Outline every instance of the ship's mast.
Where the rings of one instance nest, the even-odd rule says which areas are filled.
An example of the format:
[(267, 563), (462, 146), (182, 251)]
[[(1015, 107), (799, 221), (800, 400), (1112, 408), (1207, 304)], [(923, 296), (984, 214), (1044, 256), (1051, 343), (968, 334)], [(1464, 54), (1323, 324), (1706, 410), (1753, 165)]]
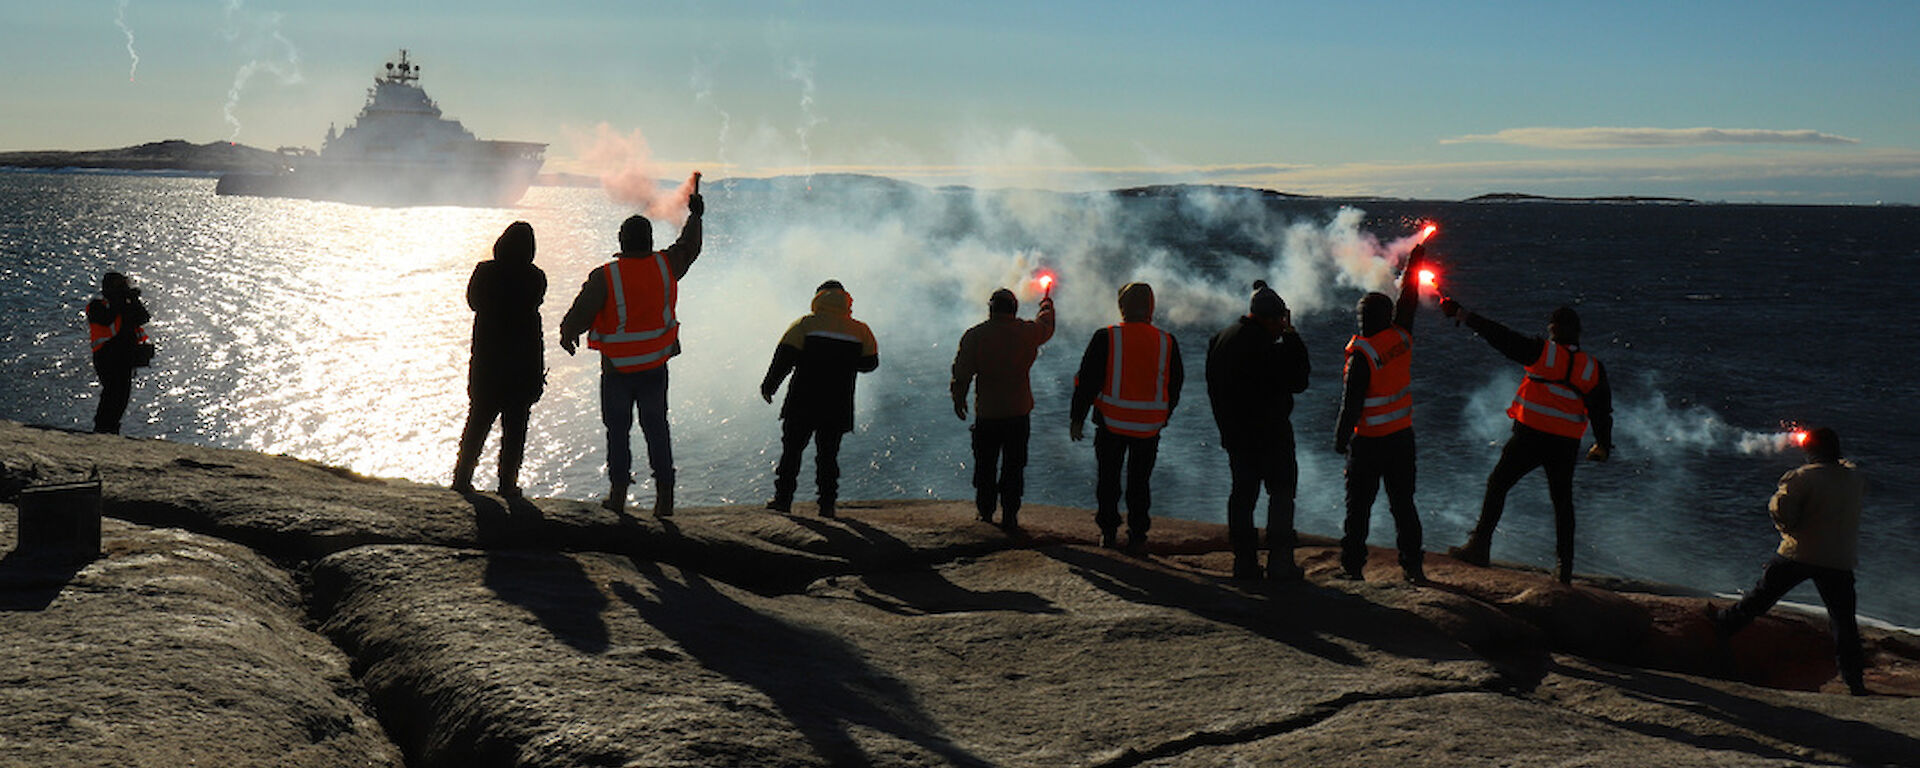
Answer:
[(405, 48), (399, 51), (399, 62), (386, 62), (386, 78), (381, 82), (401, 84), (408, 84), (419, 79), (420, 66), (410, 64), (408, 60), (408, 52)]

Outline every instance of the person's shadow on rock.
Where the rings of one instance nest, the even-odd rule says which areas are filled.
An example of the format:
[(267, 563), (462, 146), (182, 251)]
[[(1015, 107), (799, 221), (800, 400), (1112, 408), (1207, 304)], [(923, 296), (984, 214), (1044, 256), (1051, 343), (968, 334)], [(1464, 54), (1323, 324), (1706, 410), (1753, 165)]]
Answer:
[(871, 729), (917, 745), (953, 765), (984, 766), (990, 763), (941, 736), (938, 722), (920, 709), (912, 688), (868, 664), (859, 648), (831, 634), (763, 614), (728, 597), (695, 572), (682, 570), (671, 576), (655, 563), (635, 559), (633, 565), (645, 582), (639, 587), (620, 582), (611, 586), (616, 595), (633, 607), (644, 621), (664, 634), (707, 669), (762, 692), (785, 719), (795, 726), (821, 758), (834, 765), (872, 765), (877, 757), (865, 753), (853, 733)]
[(1189, 577), (1128, 557), (1077, 546), (1056, 546), (1040, 550), (1065, 564), (1093, 586), (1130, 601), (1181, 610), (1214, 621), (1232, 625), (1338, 664), (1356, 666), (1366, 663), (1352, 651), (1321, 636), (1329, 634), (1355, 641), (1394, 655), (1447, 661), (1479, 658), (1413, 614), (1329, 589), (1303, 583), (1278, 587), (1262, 597), (1203, 578)]
[(540, 510), (531, 502), (520, 498), (505, 504), (489, 496), (469, 492), (462, 496), (474, 507), (476, 540), (486, 552), (484, 584), (503, 600), (526, 608), (555, 638), (584, 653), (604, 653), (609, 645), (609, 631), (600, 614), (609, 602), (587, 575), (581, 565), (568, 555), (546, 551), (551, 545)]

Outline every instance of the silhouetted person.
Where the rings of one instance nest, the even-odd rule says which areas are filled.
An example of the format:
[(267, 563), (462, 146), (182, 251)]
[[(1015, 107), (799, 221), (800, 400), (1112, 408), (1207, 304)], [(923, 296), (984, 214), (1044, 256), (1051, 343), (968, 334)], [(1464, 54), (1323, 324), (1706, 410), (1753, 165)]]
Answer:
[(1159, 436), (1178, 403), (1185, 377), (1177, 339), (1153, 325), (1154, 297), (1150, 284), (1135, 282), (1121, 288), (1117, 299), (1122, 322), (1095, 331), (1084, 353), (1075, 377), (1070, 413), (1069, 439), (1080, 442), (1084, 436), (1084, 422), (1090, 407), (1093, 411), (1097, 468), (1095, 521), (1101, 532), (1101, 547), (1115, 548), (1121, 517), (1118, 509), (1123, 495), (1122, 474), (1124, 466), (1128, 533), (1126, 552), (1143, 556), (1151, 523), (1151, 475), (1157, 456)]
[(120, 434), (122, 419), (130, 399), (132, 378), (135, 367), (150, 365), (152, 350), (144, 326), (152, 318), (140, 299), (141, 292), (121, 273), (109, 271), (103, 275), (101, 283), (102, 297), (91, 300), (85, 309), (89, 330), (93, 366), (100, 380), (102, 388), (94, 421), (95, 433)]
[(1307, 389), (1311, 365), (1304, 344), (1290, 321), (1290, 313), (1283, 299), (1263, 282), (1256, 282), (1247, 315), (1212, 337), (1207, 353), (1206, 374), (1208, 393), (1222, 448), (1226, 451), (1231, 478), (1227, 509), (1230, 542), (1234, 555), (1234, 578), (1256, 579), (1263, 575), (1258, 556), (1259, 531), (1254, 524), (1254, 509), (1263, 484), (1268, 494), (1267, 521), (1268, 563), (1264, 575), (1276, 581), (1298, 580), (1304, 573), (1292, 558), (1297, 536), (1294, 527), (1298, 466), (1290, 418), (1294, 395)]
[(1412, 428), (1411, 362), (1412, 324), (1418, 301), (1418, 271), (1424, 260), (1424, 247), (1414, 246), (1403, 274), (1398, 302), (1378, 292), (1367, 293), (1356, 306), (1360, 331), (1346, 346), (1344, 396), (1336, 428), (1335, 451), (1348, 456), (1345, 472), (1346, 506), (1341, 558), (1344, 575), (1354, 579), (1363, 578), (1372, 505), (1384, 484), (1396, 530), (1400, 564), (1408, 582), (1424, 582), (1422, 527), (1414, 503), (1416, 468), (1414, 434)]
[(501, 425), (498, 489), (501, 496), (514, 500), (522, 496), (517, 477), (523, 458), (531, 406), (542, 396), (544, 377), (541, 322), (538, 310), (548, 285), (543, 271), (534, 265), (535, 239), (532, 227), (522, 220), (509, 225), (493, 245), (493, 259), (477, 263), (467, 286), (466, 301), (474, 313), (468, 387), (470, 404), (453, 476), (452, 490), (471, 493), (473, 475), (486, 437), (497, 416)]
[(1024, 320), (1017, 317), (1018, 301), (1012, 291), (1003, 288), (994, 292), (989, 299), (989, 319), (968, 329), (961, 337), (952, 366), (951, 391), (955, 415), (964, 422), (968, 415), (967, 398), (969, 387), (977, 377), (971, 444), (974, 467), (973, 483), (979, 520), (991, 522), (997, 500), (1002, 513), (1001, 526), (1008, 531), (1017, 530), (1030, 437), (1030, 414), (1034, 406), (1029, 373), (1041, 347), (1055, 331), (1055, 308), (1051, 298), (1042, 298), (1036, 320)]
[(560, 346), (572, 356), (581, 334), (589, 331), (588, 346), (601, 352), (602, 366), (600, 385), (602, 419), (607, 430), (609, 494), (602, 507), (624, 515), (627, 490), (632, 485), (630, 431), (637, 410), (656, 491), (655, 515), (668, 517), (673, 511), (675, 474), (668, 417), (668, 360), (680, 352), (676, 311), (678, 283), (701, 253), (704, 199), (697, 192), (688, 197), (689, 217), (677, 241), (664, 251), (653, 251), (651, 222), (638, 214), (625, 219), (619, 231), (620, 254), (590, 273), (560, 325)]
[(1571, 307), (1559, 307), (1549, 317), (1547, 339), (1525, 336), (1467, 310), (1449, 298), (1440, 307), (1448, 317), (1460, 317), (1467, 326), (1510, 359), (1525, 367), (1525, 375), (1506, 414), (1513, 420), (1512, 433), (1488, 479), (1481, 513), (1465, 544), (1448, 550), (1451, 557), (1483, 567), (1489, 564), (1491, 539), (1502, 514), (1507, 494), (1518, 481), (1536, 467), (1544, 467), (1556, 524), (1556, 577), (1563, 583), (1572, 583), (1575, 522), (1572, 483), (1581, 440), (1591, 422), (1596, 441), (1587, 454), (1591, 461), (1607, 461), (1612, 449), (1611, 391), (1604, 365), (1580, 348), (1581, 320)]
[(856, 374), (874, 371), (878, 365), (877, 342), (868, 325), (851, 317), (852, 299), (838, 280), (828, 280), (819, 286), (811, 302), (811, 312), (792, 323), (778, 343), (759, 391), (768, 404), (790, 372), (794, 376), (779, 414), (782, 424), (782, 450), (775, 471), (775, 493), (766, 508), (790, 513), (803, 451), (810, 440), (814, 443), (819, 515), (834, 518), (840, 472), (837, 458), (844, 434), (853, 431)]
[(1857, 622), (1854, 569), (1857, 565), (1858, 535), (1865, 481), (1854, 463), (1843, 458), (1838, 434), (1828, 427), (1810, 431), (1803, 445), (1808, 463), (1783, 475), (1767, 507), (1782, 541), (1757, 583), (1740, 601), (1722, 611), (1709, 604), (1706, 609), (1722, 637), (1730, 636), (1769, 610), (1783, 595), (1802, 582), (1811, 578), (1828, 611), (1841, 676), (1852, 695), (1868, 695), (1864, 682), (1864, 652)]

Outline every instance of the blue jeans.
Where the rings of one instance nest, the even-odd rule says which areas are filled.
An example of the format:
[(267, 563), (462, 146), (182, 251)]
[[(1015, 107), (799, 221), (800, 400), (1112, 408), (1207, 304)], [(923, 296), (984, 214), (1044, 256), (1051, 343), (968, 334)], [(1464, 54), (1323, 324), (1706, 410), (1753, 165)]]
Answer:
[(630, 444), (630, 431), (634, 415), (637, 411), (652, 474), (658, 486), (671, 487), (675, 478), (669, 425), (667, 416), (668, 368), (663, 366), (631, 373), (602, 370), (601, 383), (602, 419), (607, 431), (609, 480), (615, 484), (631, 484), (632, 454)]

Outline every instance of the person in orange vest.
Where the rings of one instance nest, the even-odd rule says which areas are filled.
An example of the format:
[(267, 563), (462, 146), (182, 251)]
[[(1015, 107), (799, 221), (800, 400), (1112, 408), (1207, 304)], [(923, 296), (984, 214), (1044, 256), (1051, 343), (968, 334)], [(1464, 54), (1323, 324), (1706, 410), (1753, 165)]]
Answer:
[(1121, 288), (1117, 299), (1122, 322), (1095, 331), (1075, 375), (1068, 434), (1073, 441), (1083, 440), (1086, 415), (1092, 408), (1096, 431), (1094, 442), (1097, 464), (1096, 523), (1101, 532), (1101, 547), (1116, 547), (1124, 465), (1128, 533), (1126, 552), (1144, 556), (1150, 525), (1151, 496), (1150, 477), (1156, 460), (1160, 433), (1178, 403), (1185, 376), (1177, 339), (1152, 324), (1154, 297), (1150, 284), (1135, 282)]
[(1512, 433), (1488, 479), (1481, 513), (1465, 544), (1448, 549), (1451, 557), (1481, 567), (1489, 565), (1491, 538), (1502, 515), (1507, 494), (1518, 481), (1536, 467), (1544, 468), (1556, 523), (1556, 577), (1563, 583), (1572, 583), (1575, 519), (1571, 485), (1582, 439), (1590, 424), (1596, 441), (1586, 454), (1590, 461), (1605, 462), (1612, 453), (1612, 422), (1611, 391), (1604, 365), (1580, 348), (1581, 319), (1571, 307), (1555, 308), (1548, 321), (1548, 338), (1526, 336), (1471, 312), (1449, 298), (1441, 303), (1443, 313), (1462, 322), (1510, 359), (1526, 367), (1524, 376), (1506, 414), (1513, 420)]
[(1041, 348), (1055, 332), (1056, 316), (1053, 299), (1042, 297), (1035, 320), (1018, 318), (1018, 299), (1012, 291), (1001, 287), (990, 295), (988, 319), (966, 330), (959, 341), (951, 370), (950, 389), (955, 415), (964, 422), (968, 415), (967, 394), (977, 377), (973, 426), (971, 436), (977, 516), (983, 522), (991, 522), (997, 502), (1001, 512), (1001, 527), (1009, 533), (1019, 530), (1018, 512), (1021, 508), (1030, 434), (1030, 415), (1034, 405), (1029, 374)]
[(619, 230), (620, 251), (613, 260), (591, 271), (559, 327), (560, 345), (570, 355), (574, 354), (581, 334), (588, 331), (588, 346), (601, 352), (600, 384), (602, 420), (607, 429), (609, 494), (601, 506), (624, 515), (627, 490), (632, 485), (630, 431), (637, 410), (656, 490), (655, 516), (673, 514), (675, 475), (668, 418), (668, 360), (681, 352), (676, 311), (679, 282), (701, 253), (704, 201), (696, 192), (688, 198), (689, 216), (676, 243), (662, 251), (652, 251), (651, 221), (637, 214), (626, 219)]
[(843, 436), (853, 430), (856, 376), (878, 369), (877, 341), (867, 325), (851, 316), (852, 298), (838, 280), (827, 280), (818, 287), (810, 305), (811, 312), (792, 323), (782, 336), (759, 390), (768, 404), (790, 372), (793, 378), (779, 414), (782, 423), (781, 454), (775, 469), (775, 493), (766, 508), (783, 513), (790, 512), (803, 451), (809, 442), (814, 442), (819, 516), (835, 518), (839, 475), (838, 456)]
[(1403, 274), (1398, 301), (1378, 292), (1367, 293), (1356, 305), (1360, 331), (1345, 347), (1344, 396), (1336, 427), (1335, 451), (1348, 456), (1345, 471), (1346, 509), (1340, 559), (1345, 577), (1363, 579), (1372, 507), (1383, 484), (1396, 527), (1400, 566), (1408, 582), (1424, 583), (1422, 528), (1415, 505), (1415, 444), (1412, 426), (1411, 364), (1412, 324), (1418, 304), (1418, 273), (1424, 259), (1424, 246), (1414, 246)]
[(152, 317), (140, 299), (141, 293), (122, 273), (109, 271), (102, 276), (101, 297), (91, 300), (85, 309), (89, 330), (93, 366), (100, 380), (102, 388), (94, 420), (94, 432), (106, 434), (120, 434), (123, 416), (130, 400), (132, 376), (135, 368), (150, 364), (152, 349), (144, 326)]

